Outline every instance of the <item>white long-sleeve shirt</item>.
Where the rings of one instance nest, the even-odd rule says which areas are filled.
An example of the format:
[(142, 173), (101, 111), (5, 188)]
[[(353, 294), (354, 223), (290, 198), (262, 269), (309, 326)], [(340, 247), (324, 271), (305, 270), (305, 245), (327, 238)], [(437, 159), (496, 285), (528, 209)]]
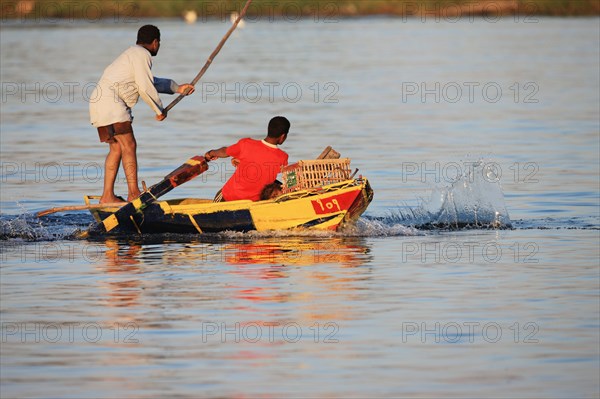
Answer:
[(175, 94), (179, 86), (172, 80), (168, 79), (154, 78), (151, 71), (152, 61), (150, 52), (142, 46), (136, 45), (127, 49), (106, 68), (90, 98), (90, 116), (91, 122), (95, 127), (106, 126), (118, 122), (133, 121), (131, 109), (138, 101), (140, 96), (153, 109), (156, 114), (162, 114), (163, 106), (158, 93)]

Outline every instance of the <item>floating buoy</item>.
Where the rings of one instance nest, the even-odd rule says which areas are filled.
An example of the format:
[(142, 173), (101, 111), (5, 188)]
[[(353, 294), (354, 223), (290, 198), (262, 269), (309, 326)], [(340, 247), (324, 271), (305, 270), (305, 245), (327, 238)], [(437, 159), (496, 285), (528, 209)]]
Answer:
[(191, 24), (195, 23), (197, 21), (198, 17), (196, 11), (192, 10), (188, 10), (183, 13), (183, 18), (186, 23)]

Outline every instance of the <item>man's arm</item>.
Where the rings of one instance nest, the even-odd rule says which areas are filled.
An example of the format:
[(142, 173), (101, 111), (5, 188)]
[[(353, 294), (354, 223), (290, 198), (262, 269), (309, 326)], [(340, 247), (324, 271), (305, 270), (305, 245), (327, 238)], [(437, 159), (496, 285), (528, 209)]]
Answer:
[(153, 83), (158, 93), (168, 94), (172, 94), (176, 93), (180, 86), (173, 80), (164, 78), (154, 77), (153, 79)]
[(194, 86), (190, 84), (185, 84), (179, 85), (173, 80), (164, 78), (154, 77), (154, 85), (158, 93), (169, 94), (174, 94), (176, 93), (181, 94), (188, 95), (192, 94), (195, 90)]
[[(146, 103), (153, 109), (156, 114), (155, 119), (161, 121), (167, 117), (163, 112), (163, 106), (158, 94), (157, 88), (155, 86), (155, 79), (152, 75), (151, 70), (151, 59), (149, 55), (144, 59), (136, 59), (133, 63), (135, 81), (137, 85), (139, 94)], [(175, 92), (184, 93), (187, 91), (187, 95), (191, 94), (194, 90), (193, 86), (188, 84), (177, 85), (173, 80), (158, 78), (158, 83), (161, 89), (171, 91), (175, 88)]]
[(205, 155), (205, 158), (210, 161), (215, 160), (219, 158), (226, 158), (230, 156), (226, 153), (227, 147), (221, 147), (221, 148), (208, 151)]
[(142, 98), (153, 110), (158, 115), (162, 115), (163, 107), (157, 91), (154, 85), (154, 79), (151, 72), (151, 60), (149, 52), (147, 56), (134, 58), (132, 63), (135, 82), (137, 86), (139, 94)]

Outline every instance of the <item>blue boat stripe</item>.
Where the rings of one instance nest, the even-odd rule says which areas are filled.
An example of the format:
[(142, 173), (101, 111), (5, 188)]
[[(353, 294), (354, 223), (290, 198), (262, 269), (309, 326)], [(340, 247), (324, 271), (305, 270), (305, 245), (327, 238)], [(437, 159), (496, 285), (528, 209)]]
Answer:
[(239, 210), (235, 211), (223, 211), (204, 214), (198, 214), (193, 216), (195, 221), (203, 232), (217, 232), (226, 230), (246, 232), (247, 231), (256, 230), (251, 214), (249, 210)]

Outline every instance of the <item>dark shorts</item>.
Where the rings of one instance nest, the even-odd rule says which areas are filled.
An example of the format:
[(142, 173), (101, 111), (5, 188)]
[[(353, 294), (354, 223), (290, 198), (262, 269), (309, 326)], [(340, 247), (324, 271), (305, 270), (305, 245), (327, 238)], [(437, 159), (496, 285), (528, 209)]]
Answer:
[(119, 122), (106, 126), (102, 126), (97, 128), (99, 136), (101, 142), (111, 143), (115, 142), (114, 136), (118, 135), (123, 134), (133, 133), (132, 123), (129, 121), (125, 122)]

